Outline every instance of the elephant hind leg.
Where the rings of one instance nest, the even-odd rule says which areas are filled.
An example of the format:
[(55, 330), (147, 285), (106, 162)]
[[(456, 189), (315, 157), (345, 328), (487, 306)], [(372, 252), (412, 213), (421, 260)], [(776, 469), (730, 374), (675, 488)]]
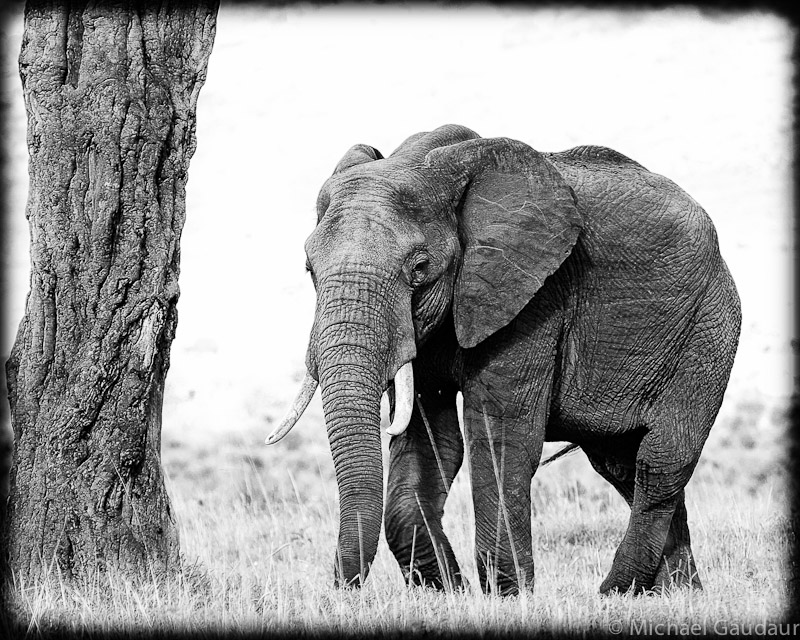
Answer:
[[(690, 538), (684, 494), (682, 490), (671, 522), (661, 561), (654, 582), (654, 590), (677, 587), (703, 588), (697, 571), (691, 548)], [(593, 452), (587, 452), (587, 456), (594, 469), (616, 489), (631, 508), (633, 504), (635, 487), (635, 464), (634, 455), (626, 459), (613, 458)]]
[[(659, 592), (668, 588), (683, 587), (702, 589), (691, 547), (684, 492), (681, 491), (669, 528), (660, 563), (653, 584), (653, 590)], [(587, 452), (587, 456), (594, 469), (616, 489), (625, 500), (629, 507), (633, 507), (635, 488), (635, 459), (624, 460)]]
[[(662, 589), (665, 581), (669, 584), (681, 584), (687, 582), (681, 577), (684, 572), (690, 585), (696, 577), (696, 570), (690, 549), (683, 490), (690, 477), (701, 449), (687, 442), (677, 451), (671, 440), (664, 439), (660, 430), (653, 429), (644, 436), (636, 456), (635, 471), (625, 476), (625, 482), (613, 482), (631, 505), (631, 515), (627, 531), (615, 555), (611, 570), (599, 589), (603, 593), (632, 591), (639, 593), (650, 590), (655, 586)], [(630, 500), (631, 475), (633, 482), (633, 496)]]

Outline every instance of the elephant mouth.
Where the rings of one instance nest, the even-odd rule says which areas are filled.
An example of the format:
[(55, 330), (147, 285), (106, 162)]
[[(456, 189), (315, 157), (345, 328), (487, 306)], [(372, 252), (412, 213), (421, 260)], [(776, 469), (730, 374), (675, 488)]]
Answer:
[[(414, 382), (412, 361), (408, 361), (399, 368), (393, 380), (387, 386), (394, 384), (395, 400), (394, 416), (391, 425), (387, 428), (386, 433), (393, 436), (400, 435), (407, 429), (413, 411), (414, 401)], [(304, 377), (295, 398), (284, 417), (273, 431), (264, 439), (267, 445), (275, 444), (288, 434), (305, 411), (319, 385), (318, 381), (307, 372)]]

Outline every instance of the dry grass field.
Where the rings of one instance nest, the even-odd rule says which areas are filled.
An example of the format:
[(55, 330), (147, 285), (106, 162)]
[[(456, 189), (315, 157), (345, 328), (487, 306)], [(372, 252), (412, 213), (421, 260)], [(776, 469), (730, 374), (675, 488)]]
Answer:
[[(16, 585), (24, 595), (23, 615), (33, 636), (57, 627), (90, 632), (279, 632), (405, 635), (426, 632), (463, 634), (594, 633), (657, 635), (670, 623), (672, 635), (745, 631), (748, 625), (778, 623), (787, 605), (788, 495), (787, 458), (792, 339), (790, 125), (791, 28), (765, 13), (704, 15), (696, 11), (623, 12), (556, 9), (526, 13), (517, 9), (430, 10), (418, 15), (408, 6), (381, 12), (302, 6), (268, 10), (223, 5), (208, 77), (198, 108), (198, 149), (190, 168), (187, 221), (182, 240), (180, 317), (165, 394), (161, 455), (181, 533), (184, 580), (161, 589), (112, 577), (110, 585), (66, 586), (57, 577), (38, 585)], [(679, 591), (653, 597), (599, 596), (598, 590), (627, 524), (627, 506), (578, 452), (540, 470), (533, 481), (533, 526), (536, 578), (534, 593), (506, 599), (481, 594), (473, 558), (473, 518), (466, 467), (459, 473), (447, 506), (444, 525), (470, 585), (464, 593), (444, 594), (407, 588), (383, 539), (366, 587), (356, 591), (334, 590), (332, 565), (338, 520), (336, 486), (318, 396), (290, 435), (272, 448), (262, 444), (272, 422), (280, 418), (300, 377), (314, 303), (313, 288), (303, 272), (303, 241), (313, 227), (315, 193), (348, 146), (358, 142), (373, 144), (387, 154), (409, 134), (448, 122), (462, 123), (485, 136), (513, 136), (548, 151), (589, 143), (611, 146), (678, 182), (709, 211), (743, 301), (743, 336), (726, 399), (686, 495), (692, 538), (704, 592)], [(24, 108), (15, 63), (23, 28), (12, 19), (4, 38), (4, 97), (11, 109), (4, 136), (11, 162), (5, 177), (12, 243), (2, 262), (8, 279), (10, 324), (3, 327), (1, 355), (7, 357), (28, 285)], [(380, 47), (380, 55), (364, 55), (365, 42)]]
[(470, 586), (464, 593), (446, 594), (407, 588), (383, 539), (366, 587), (359, 591), (342, 591), (332, 588), (332, 556), (338, 522), (332, 466), (325, 456), (307, 454), (308, 443), (302, 435), (290, 434), (280, 456), (269, 455), (251, 446), (261, 434), (252, 432), (214, 449), (167, 440), (164, 447), (164, 462), (180, 527), (185, 566), (185, 580), (166, 589), (132, 586), (116, 579), (110, 592), (91, 588), (75, 589), (54, 583), (25, 591), (30, 628), (45, 631), (54, 627), (115, 631), (143, 629), (160, 632), (206, 632), (215, 629), (249, 632), (287, 632), (367, 634), (420, 632), (517, 634), (545, 629), (560, 633), (635, 631), (640, 624), (700, 625), (709, 631), (781, 620), (786, 603), (787, 519), (783, 512), (785, 478), (776, 471), (752, 486), (732, 480), (742, 469), (737, 465), (702, 464), (687, 492), (694, 547), (705, 588), (703, 592), (682, 591), (651, 597), (600, 596), (597, 591), (626, 525), (628, 509), (613, 489), (591, 471), (579, 453), (542, 469), (535, 479), (533, 496), (536, 569), (535, 593), (507, 599), (480, 593), (473, 559), (472, 514), (466, 470), (457, 477), (446, 511), (445, 527)]

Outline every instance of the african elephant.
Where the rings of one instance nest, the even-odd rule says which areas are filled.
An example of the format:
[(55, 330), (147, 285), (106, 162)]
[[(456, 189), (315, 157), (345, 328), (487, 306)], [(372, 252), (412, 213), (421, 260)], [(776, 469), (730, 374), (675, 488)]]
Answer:
[[(337, 585), (361, 584), (375, 555), (384, 510), (379, 407), (383, 392), (389, 390), (392, 417), (385, 527), (388, 543), (408, 581), (443, 588), (462, 585), (461, 573), (441, 523), (445, 500), (466, 450), (471, 476), (479, 576), (483, 590), (507, 594), (533, 586), (530, 488), (546, 440), (578, 444), (599, 474), (616, 488), (631, 507), (629, 524), (600, 592), (649, 590), (668, 583), (700, 587), (690, 544), (684, 491), (722, 401), (738, 341), (741, 320), (738, 293), (719, 251), (715, 230), (705, 211), (674, 183), (607, 147), (583, 146), (559, 153), (542, 153), (509, 138), (484, 139), (465, 127), (450, 125), (409, 137), (387, 159), (367, 144), (350, 148), (323, 186), (317, 200), (318, 224), (304, 245), (318, 300), (306, 358), (307, 376), (288, 415), (266, 442), (271, 443), (286, 435), (319, 384), (340, 497), (340, 527), (334, 572)], [(463, 393), (464, 448), (456, 408), (456, 393)]]

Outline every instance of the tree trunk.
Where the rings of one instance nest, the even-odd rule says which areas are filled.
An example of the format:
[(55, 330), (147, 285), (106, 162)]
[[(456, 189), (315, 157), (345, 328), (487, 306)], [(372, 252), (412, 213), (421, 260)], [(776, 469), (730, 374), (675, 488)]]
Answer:
[(32, 274), (25, 314), (6, 368), (15, 444), (10, 479), (10, 493), (2, 532), (7, 552), (7, 570), (27, 581), (60, 574), (64, 579), (93, 579), (98, 572), (119, 571), (134, 578), (164, 577), (180, 569), (178, 532), (163, 480), (160, 458), (162, 393), (177, 319), (179, 240), (185, 217), (185, 188), (189, 160), (195, 148), (195, 112), (214, 37), (218, 0), (201, 0), (195, 5), (177, 2), (28, 1), (20, 65), (27, 112), (30, 184), (26, 215), (30, 223)]

